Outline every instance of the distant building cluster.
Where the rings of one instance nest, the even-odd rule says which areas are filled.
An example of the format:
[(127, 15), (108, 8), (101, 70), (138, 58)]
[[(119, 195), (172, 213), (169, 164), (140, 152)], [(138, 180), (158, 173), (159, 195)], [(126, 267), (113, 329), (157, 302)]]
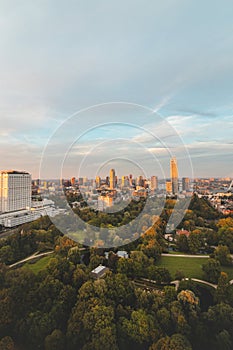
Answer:
[(211, 205), (220, 212), (225, 215), (233, 214), (233, 180), (229, 176), (225, 178), (209, 178), (195, 179), (195, 190), (199, 197), (203, 197), (206, 199), (208, 199)]
[(159, 179), (156, 175), (146, 178), (142, 175), (135, 177), (131, 174), (117, 177), (115, 169), (110, 169), (109, 174), (104, 179), (97, 175), (95, 179), (89, 179), (85, 177), (55, 180), (44, 180), (36, 179), (32, 181), (30, 174), (24, 171), (10, 170), (4, 170), (0, 172), (0, 225), (7, 227), (14, 227), (24, 223), (32, 221), (44, 215), (54, 216), (65, 210), (56, 208), (54, 203), (55, 197), (66, 194), (70, 199), (69, 204), (74, 208), (80, 208), (90, 205), (97, 210), (104, 211), (113, 206), (125, 201), (125, 203), (142, 198), (157, 196), (158, 197), (190, 197), (194, 191), (200, 196), (206, 197), (212, 205), (224, 214), (233, 214), (233, 209), (232, 192), (233, 180), (230, 178), (217, 179), (213, 178), (203, 179), (191, 179), (188, 177), (179, 178), (178, 165), (177, 160), (174, 156), (170, 161), (170, 179)]

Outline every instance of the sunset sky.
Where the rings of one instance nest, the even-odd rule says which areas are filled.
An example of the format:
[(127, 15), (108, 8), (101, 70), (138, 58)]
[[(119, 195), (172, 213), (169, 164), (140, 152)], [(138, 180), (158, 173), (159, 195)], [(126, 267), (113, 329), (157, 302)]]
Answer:
[[(18, 169), (30, 171), (35, 179), (39, 176), (41, 159), (44, 147), (52, 140), (53, 146), (46, 150), (50, 153), (43, 176), (50, 178), (57, 177), (56, 166), (57, 157), (63, 156), (75, 140), (72, 156), (64, 171), (64, 176), (76, 175), (75, 170), (82, 162), (82, 157), (88, 155), (87, 176), (95, 176), (97, 169), (106, 163), (112, 167), (110, 160), (120, 154), (123, 158), (137, 162), (150, 175), (157, 171), (145, 157), (148, 150), (158, 158), (165, 174), (169, 175), (169, 162), (170, 152), (177, 157), (182, 176), (191, 176), (185, 165), (185, 149), (190, 154), (194, 176), (233, 176), (233, 23), (233, 2), (229, 0), (215, 1), (166, 0), (162, 1), (84, 1), (70, 0), (14, 1), (0, 0), (0, 77), (0, 108), (1, 122), (0, 137), (1, 145), (0, 149), (1, 169)], [(103, 107), (97, 107), (81, 113), (69, 126), (68, 118), (83, 109), (108, 102), (110, 111)], [(131, 170), (123, 159), (118, 175)], [(147, 130), (161, 140), (160, 144), (148, 138)], [(109, 120), (115, 120), (118, 125), (108, 125)], [(109, 102), (122, 102), (117, 107)], [(57, 129), (57, 138), (52, 137)], [(72, 133), (75, 127), (76, 137)]]

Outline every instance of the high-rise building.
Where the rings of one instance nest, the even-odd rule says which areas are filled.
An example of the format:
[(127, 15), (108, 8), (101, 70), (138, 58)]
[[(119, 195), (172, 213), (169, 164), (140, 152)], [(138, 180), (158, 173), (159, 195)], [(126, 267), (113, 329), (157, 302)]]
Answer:
[(172, 192), (173, 194), (177, 194), (178, 192), (178, 170), (177, 161), (175, 157), (173, 157), (170, 161), (170, 170), (171, 176), (172, 188)]
[(156, 176), (152, 176), (151, 179), (151, 183), (150, 187), (152, 191), (154, 191), (158, 189), (158, 177)]
[(70, 181), (71, 181), (71, 186), (75, 186), (76, 182), (76, 178), (74, 177), (72, 177)]
[(31, 175), (27, 172), (12, 170), (7, 171), (0, 171), (0, 211), (5, 213), (27, 209), (31, 209), (31, 200), (32, 190)]
[(136, 185), (139, 186), (144, 187), (145, 183), (145, 178), (144, 180), (143, 176), (139, 176), (136, 181)]
[(95, 182), (96, 184), (96, 188), (99, 188), (101, 183), (101, 179), (100, 176), (96, 176)]
[(133, 184), (133, 176), (131, 173), (129, 176), (129, 186), (132, 186)]
[(106, 176), (106, 185), (109, 186), (110, 186), (110, 180), (109, 176)]
[(122, 176), (121, 185), (123, 187), (128, 187), (129, 185), (129, 180), (128, 176)]
[(110, 183), (110, 189), (114, 189), (116, 186), (116, 178), (115, 171), (116, 170), (112, 169), (110, 171), (110, 181), (109, 179)]
[(190, 189), (190, 179), (187, 177), (183, 177), (182, 180), (182, 190), (185, 191), (189, 191)]
[(170, 181), (166, 181), (166, 191), (169, 195), (170, 194), (172, 193), (172, 182)]

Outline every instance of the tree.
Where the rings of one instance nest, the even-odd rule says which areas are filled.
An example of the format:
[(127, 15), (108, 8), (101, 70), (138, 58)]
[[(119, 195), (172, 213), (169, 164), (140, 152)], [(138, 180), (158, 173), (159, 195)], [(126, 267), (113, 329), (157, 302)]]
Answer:
[(19, 336), (21, 339), (21, 341), (23, 341), (32, 348), (34, 349), (42, 347), (45, 337), (50, 334), (55, 327), (55, 322), (54, 320), (49, 313), (43, 313), (40, 311), (35, 311), (30, 313), (29, 314), (26, 318), (25, 318), (21, 320), (19, 328)]
[(73, 247), (69, 249), (68, 254), (68, 260), (72, 262), (74, 265), (78, 265), (76, 264), (80, 263), (80, 252), (78, 246), (74, 247)]
[(124, 318), (122, 321), (122, 328), (126, 334), (127, 337), (132, 340), (133, 343), (140, 344), (147, 343), (152, 338), (153, 340), (153, 333), (154, 329), (153, 324), (153, 320), (152, 316), (147, 314), (144, 310), (140, 309), (132, 312), (130, 320)]
[(0, 341), (0, 350), (15, 350), (14, 342), (13, 341), (11, 337), (7, 336), (3, 338)]
[(175, 300), (176, 300), (177, 296), (177, 291), (176, 293), (175, 287), (169, 286), (165, 286), (164, 288), (164, 292), (166, 304), (167, 304)]
[(141, 264), (135, 264), (135, 262), (130, 258), (126, 259), (119, 259), (117, 267), (117, 271), (118, 273), (127, 275), (127, 277), (131, 277), (132, 278), (137, 277), (141, 277), (142, 270), (142, 266), (139, 265)]
[(209, 307), (208, 312), (205, 313), (204, 316), (205, 323), (208, 328), (209, 334), (212, 335), (217, 334), (223, 330), (225, 330), (231, 334), (232, 334), (233, 314), (233, 309), (230, 305), (222, 303)]
[(129, 305), (133, 305), (135, 302), (135, 297), (134, 286), (132, 282), (128, 279), (126, 275), (122, 274), (108, 274), (105, 279), (105, 280), (107, 287), (106, 299), (109, 299), (110, 303), (114, 302), (116, 306), (120, 304), (124, 306)]
[(217, 334), (216, 337), (216, 341), (217, 349), (222, 350), (232, 350), (232, 342), (231, 337), (228, 331), (224, 330), (223, 330)]
[(77, 245), (77, 243), (72, 240), (67, 236), (66, 235), (62, 237), (61, 236), (57, 238), (56, 242), (55, 251), (57, 253), (62, 256), (67, 256), (68, 252), (72, 247), (76, 247)]
[(190, 290), (197, 296), (199, 296), (198, 286), (197, 283), (194, 282), (190, 279), (186, 280), (182, 280), (179, 284), (178, 292), (179, 292), (183, 290)]
[(156, 343), (151, 346), (149, 350), (192, 350), (191, 344), (190, 343), (184, 335), (178, 334), (174, 334), (170, 337), (166, 337), (162, 338)]
[(58, 258), (51, 258), (47, 267), (47, 270), (51, 276), (52, 275), (55, 279), (57, 279), (63, 283), (66, 284), (71, 283), (73, 275), (75, 268), (74, 264), (65, 258), (62, 258), (58, 256)]
[(147, 243), (148, 244), (142, 245), (142, 250), (145, 255), (150, 258), (152, 257), (153, 258), (156, 260), (157, 260), (159, 256), (160, 256), (162, 252), (162, 248), (161, 246), (155, 238), (154, 239), (150, 239)]
[(0, 286), (1, 286), (3, 287), (5, 283), (5, 279), (7, 268), (5, 264), (4, 263), (0, 263)]
[(186, 308), (191, 309), (196, 309), (199, 304), (199, 298), (197, 298), (193, 292), (189, 290), (182, 290), (177, 296), (178, 301)]
[(207, 263), (203, 265), (202, 264), (202, 269), (204, 273), (205, 277), (206, 280), (212, 283), (217, 283), (219, 277), (221, 272), (220, 262), (214, 259), (209, 259)]
[(55, 329), (52, 333), (45, 338), (45, 350), (64, 350), (65, 346), (65, 337), (63, 333), (58, 329)]
[(89, 266), (92, 271), (94, 269), (101, 264), (103, 264), (104, 259), (105, 258), (96, 254), (93, 254), (92, 256), (91, 254)]
[(215, 296), (218, 303), (220, 302), (224, 302), (226, 300), (227, 296), (227, 292), (229, 287), (228, 276), (225, 272), (221, 272), (220, 276), (218, 280), (218, 283), (216, 292)]
[(75, 270), (74, 271), (73, 275), (72, 284), (75, 287), (73, 288), (79, 289), (88, 279), (88, 274), (86, 270), (85, 272), (85, 266), (84, 269), (79, 266), (81, 265), (77, 266)]
[(119, 258), (114, 252), (110, 251), (108, 255), (108, 264), (109, 268), (113, 270), (115, 272), (116, 272), (117, 266), (117, 265)]
[(0, 262), (4, 262), (5, 264), (9, 264), (13, 262), (14, 260), (14, 256), (13, 251), (10, 245), (7, 245), (3, 246), (0, 250)]
[(215, 259), (219, 261), (222, 266), (228, 266), (232, 265), (232, 259), (230, 253), (230, 251), (228, 247), (223, 245), (219, 245), (215, 250), (214, 255), (215, 255)]
[(187, 252), (189, 251), (189, 247), (188, 240), (185, 234), (180, 234), (182, 235), (179, 235), (176, 242), (178, 250), (182, 252)]
[(190, 253), (194, 254), (198, 253), (198, 252), (200, 248), (202, 243), (201, 238), (201, 236), (199, 234), (191, 233), (188, 239), (188, 241), (189, 249)]
[(116, 339), (116, 327), (114, 321), (114, 309), (110, 306), (104, 306), (104, 291), (103, 294), (103, 300), (98, 297), (90, 297), (94, 292), (97, 296), (100, 292), (95, 293), (93, 289), (95, 289), (95, 284), (87, 282), (86, 284), (82, 286), (82, 292), (74, 308), (68, 323), (67, 334), (68, 349), (74, 349), (81, 348), (84, 350), (99, 350), (103, 349), (110, 350), (117, 350)]
[(175, 279), (181, 281), (184, 277), (185, 279), (185, 275), (183, 271), (181, 270), (177, 270), (175, 273)]
[(5, 332), (4, 331), (11, 325), (13, 318), (13, 303), (12, 299), (9, 295), (9, 290), (7, 289), (1, 289), (0, 292), (0, 311), (1, 309), (0, 316), (0, 334)]
[(152, 265), (150, 265), (147, 270), (147, 274), (148, 278), (157, 282), (158, 284), (163, 283), (168, 283), (171, 281), (171, 277), (170, 273), (167, 269), (163, 267), (159, 267)]

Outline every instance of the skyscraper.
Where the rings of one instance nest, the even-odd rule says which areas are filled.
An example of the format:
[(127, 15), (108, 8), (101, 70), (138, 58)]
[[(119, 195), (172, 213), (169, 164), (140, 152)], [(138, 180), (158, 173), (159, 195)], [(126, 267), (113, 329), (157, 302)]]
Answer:
[(166, 191), (169, 195), (170, 194), (172, 193), (172, 182), (170, 181), (166, 181)]
[(74, 178), (73, 176), (70, 181), (72, 186), (75, 186), (76, 180), (75, 176)]
[(0, 171), (0, 212), (6, 213), (31, 208), (31, 197), (32, 189), (31, 176), (29, 173), (20, 171), (11, 170), (7, 171)]
[(144, 187), (145, 183), (145, 178), (144, 180), (143, 176), (140, 175), (137, 179), (136, 185), (137, 184), (139, 186)]
[(129, 180), (128, 176), (122, 176), (121, 185), (123, 187), (128, 187), (129, 185)]
[(189, 191), (190, 189), (190, 179), (187, 177), (183, 177), (182, 180), (182, 190), (185, 191)]
[(174, 195), (178, 193), (178, 170), (177, 161), (175, 157), (173, 157), (170, 161), (170, 170), (171, 176), (172, 188), (172, 192)]
[(100, 176), (96, 176), (95, 182), (96, 184), (96, 188), (99, 188), (101, 183), (101, 179)]
[(152, 191), (154, 191), (158, 189), (158, 177), (156, 176), (152, 176), (151, 179), (151, 186), (150, 187)]
[(115, 171), (116, 170), (112, 169), (110, 171), (110, 189), (114, 189), (116, 186), (116, 178)]
[(110, 181), (109, 176), (106, 176), (106, 180), (104, 181), (106, 181), (106, 185), (109, 186), (110, 186)]

